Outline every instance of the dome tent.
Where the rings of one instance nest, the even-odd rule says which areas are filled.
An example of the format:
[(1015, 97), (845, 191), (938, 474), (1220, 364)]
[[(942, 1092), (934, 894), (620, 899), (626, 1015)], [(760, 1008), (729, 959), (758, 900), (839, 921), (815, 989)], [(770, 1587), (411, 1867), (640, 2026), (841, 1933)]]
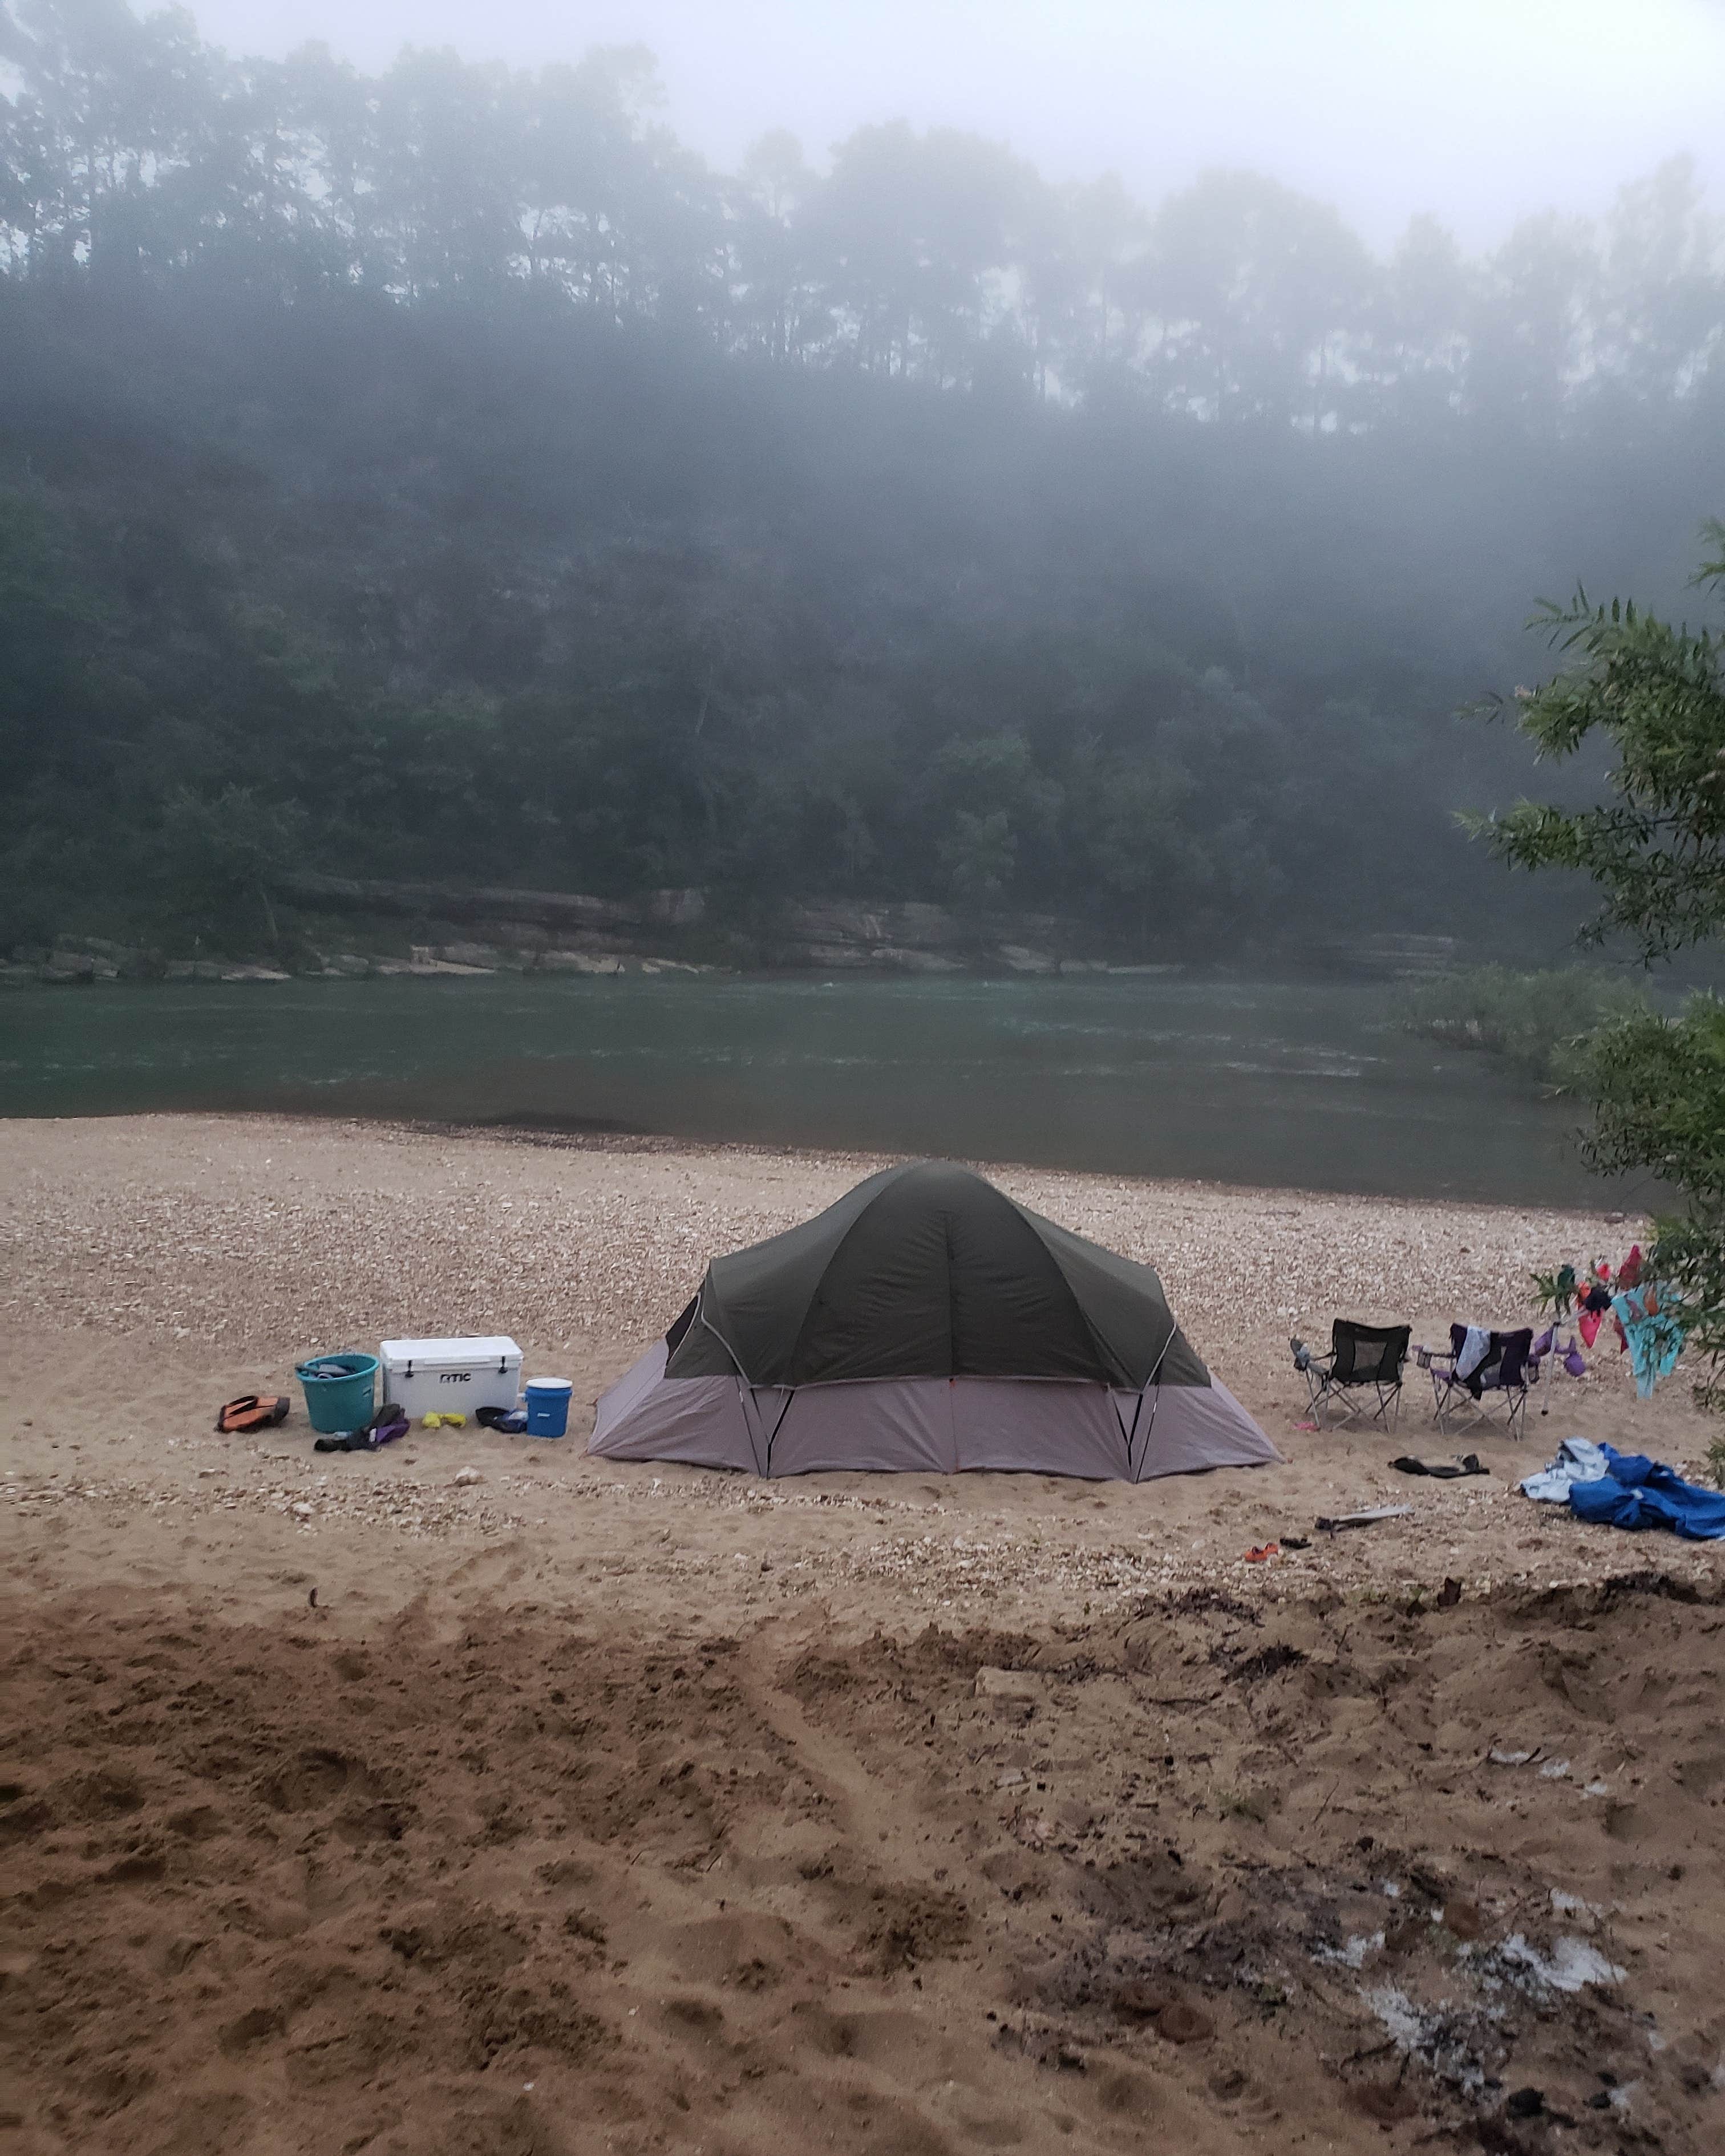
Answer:
[(971, 1171), (947, 1163), (921, 1162), (871, 1176), (818, 1216), (759, 1245), (711, 1261), (699, 1293), (673, 1327), (599, 1401), (589, 1452), (612, 1458), (673, 1460), (774, 1476), (828, 1470), (1022, 1471), (1136, 1481), (1168, 1473), (1278, 1460), (1276, 1447), (1199, 1358), (1174, 1322), (1157, 1275), (1029, 1212)]

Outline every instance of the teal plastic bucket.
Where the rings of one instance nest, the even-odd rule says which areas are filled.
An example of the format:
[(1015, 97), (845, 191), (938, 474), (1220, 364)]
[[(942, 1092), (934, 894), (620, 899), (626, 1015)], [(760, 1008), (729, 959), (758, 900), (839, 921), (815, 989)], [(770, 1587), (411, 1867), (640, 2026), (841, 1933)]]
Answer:
[[(375, 1383), (379, 1365), (377, 1358), (364, 1353), (343, 1353), (311, 1357), (296, 1365), (295, 1373), (302, 1386), (308, 1418), (314, 1430), (325, 1434), (345, 1434), (367, 1427), (374, 1410)], [(339, 1365), (341, 1375), (319, 1375), (313, 1373), (334, 1369)]]

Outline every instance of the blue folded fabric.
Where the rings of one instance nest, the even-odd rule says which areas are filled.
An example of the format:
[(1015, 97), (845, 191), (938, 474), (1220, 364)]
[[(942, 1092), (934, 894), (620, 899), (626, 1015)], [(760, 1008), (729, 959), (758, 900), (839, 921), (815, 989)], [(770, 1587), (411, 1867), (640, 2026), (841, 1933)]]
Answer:
[(1725, 1494), (1686, 1482), (1668, 1466), (1642, 1455), (1622, 1455), (1606, 1445), (1599, 1448), (1607, 1458), (1606, 1474), (1595, 1479), (1572, 1482), (1568, 1496), (1571, 1508), (1580, 1518), (1632, 1530), (1666, 1527), (1689, 1539), (1725, 1539)]

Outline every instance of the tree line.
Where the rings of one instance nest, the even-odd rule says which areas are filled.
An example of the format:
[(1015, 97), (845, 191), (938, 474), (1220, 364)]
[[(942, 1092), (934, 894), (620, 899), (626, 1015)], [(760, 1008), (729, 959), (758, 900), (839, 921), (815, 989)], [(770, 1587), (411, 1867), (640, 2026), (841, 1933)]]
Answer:
[(137, 19), (116, 0), (0, 0), (0, 947), (70, 930), (257, 947), (259, 864), (600, 891), (700, 884), (737, 927), (787, 897), (906, 898), (1081, 914), (1112, 947), (1151, 955), (1302, 953), (1367, 929), (1453, 932), (1489, 957), (1557, 956), (1583, 901), (1558, 880), (1518, 894), (1453, 823), (1526, 787), (1526, 747), (1455, 712), (1517, 668), (1525, 593), (1635, 579), (1656, 600), (1680, 588), (1693, 530), (1725, 497), (1720, 236), (1681, 160), (1626, 192), (1604, 226), (1538, 219), (1476, 262), (1427, 223), (1379, 261), (1332, 212), (1253, 175), (1214, 175), (1147, 210), (1112, 183), (1053, 188), (1000, 148), (940, 130), (861, 129), (817, 172), (783, 136), (716, 176), (655, 121), (651, 64), (634, 50), (522, 73), (414, 52), (372, 79), (314, 49), (281, 63), (227, 59), (177, 10)]
[(0, 106), (0, 266), (14, 280), (157, 280), (202, 271), (290, 298), (330, 290), (482, 305), (514, 291), (619, 323), (649, 320), (783, 366), (835, 366), (945, 386), (995, 385), (1068, 401), (1116, 394), (1200, 419), (1347, 430), (1469, 413), (1535, 430), (1719, 399), (1725, 321), (1725, 254), (1689, 159), (1676, 157), (1623, 191), (1601, 226), (1549, 213), (1524, 219), (1493, 251), (1470, 260), (1435, 218), (1416, 217), (1387, 259), (1377, 259), (1335, 209), (1252, 172), (1212, 171), (1153, 208), (1135, 201), (1114, 177), (1058, 187), (1001, 145), (951, 129), (867, 125), (836, 146), (821, 171), (788, 132), (764, 136), (730, 175), (712, 172), (655, 117), (662, 97), (652, 55), (639, 46), (596, 49), (578, 64), (521, 69), (416, 49), (370, 77), (313, 44), (282, 61), (232, 58), (203, 42), (182, 8), (138, 18), (120, 0), (7, 0), (0, 54), (16, 73), (16, 93)]

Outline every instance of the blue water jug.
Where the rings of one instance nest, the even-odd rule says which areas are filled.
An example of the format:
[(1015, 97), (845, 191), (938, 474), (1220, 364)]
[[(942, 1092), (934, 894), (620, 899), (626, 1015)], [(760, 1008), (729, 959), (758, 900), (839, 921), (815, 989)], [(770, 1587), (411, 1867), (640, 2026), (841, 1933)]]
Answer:
[(524, 1387), (527, 1435), (558, 1439), (565, 1435), (573, 1382), (561, 1378), (536, 1378), (528, 1381)]

